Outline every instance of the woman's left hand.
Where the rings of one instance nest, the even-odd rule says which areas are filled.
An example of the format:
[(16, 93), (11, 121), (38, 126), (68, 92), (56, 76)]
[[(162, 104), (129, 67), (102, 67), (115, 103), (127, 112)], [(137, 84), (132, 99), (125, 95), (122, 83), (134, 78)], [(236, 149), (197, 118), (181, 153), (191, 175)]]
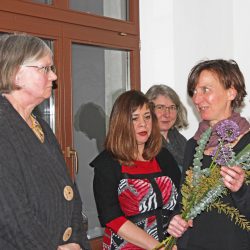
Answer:
[(70, 243), (66, 244), (58, 246), (57, 250), (81, 250), (81, 248), (79, 244), (73, 243)]
[(245, 172), (240, 166), (226, 167), (222, 166), (224, 167), (221, 167), (221, 172), (220, 172), (223, 178), (223, 181), (226, 187), (233, 192), (237, 192), (242, 186), (244, 182), (245, 178)]

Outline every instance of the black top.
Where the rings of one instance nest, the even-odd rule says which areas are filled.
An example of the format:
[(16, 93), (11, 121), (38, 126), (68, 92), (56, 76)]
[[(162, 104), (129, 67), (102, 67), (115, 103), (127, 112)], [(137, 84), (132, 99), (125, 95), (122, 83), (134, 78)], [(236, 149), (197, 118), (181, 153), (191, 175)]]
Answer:
[[(84, 249), (88, 249), (88, 244), (85, 232), (83, 226), (83, 219), (81, 214), (82, 204), (77, 188), (72, 182), (68, 174), (62, 153), (54, 135), (47, 123), (40, 119), (38, 119), (45, 135), (45, 142), (42, 144), (20, 115), (16, 111), (8, 101), (8, 100), (0, 95), (0, 209), (0, 249), (7, 250), (56, 250), (59, 245), (75, 242), (81, 245)], [(65, 200), (64, 191), (65, 186), (69, 186), (73, 189), (74, 197), (72, 200)], [(66, 228), (72, 228), (72, 233), (71, 237), (62, 239)]]
[[(102, 226), (104, 226), (109, 222), (121, 216), (125, 216), (121, 209), (118, 198), (118, 186), (122, 176), (121, 170), (121, 166), (118, 161), (114, 159), (110, 153), (106, 151), (101, 152), (90, 164), (93, 167), (95, 167), (94, 187), (94, 191), (98, 214)], [(156, 158), (162, 171), (165, 176), (169, 176), (174, 183), (178, 190), (179, 188), (181, 174), (173, 157), (167, 149), (163, 148), (159, 154)]]
[[(230, 217), (223, 213), (219, 214), (217, 209), (213, 209), (209, 212), (204, 211), (194, 219), (193, 228), (190, 228), (178, 242), (178, 250), (219, 250), (250, 250), (249, 234), (237, 225), (235, 225), (235, 220), (231, 221)], [(250, 221), (250, 188), (248, 185), (244, 184), (238, 192), (233, 193), (229, 192), (227, 196), (223, 196), (221, 199), (223, 203), (226, 203), (233, 207), (239, 209), (240, 213), (246, 216)], [(189, 166), (191, 167), (197, 143), (192, 137), (187, 144), (184, 160), (185, 164), (185, 168), (183, 172), (183, 176)], [(245, 135), (244, 135), (233, 149), (236, 154), (242, 150), (250, 141), (250, 131)], [(211, 157), (204, 155), (202, 163), (204, 168), (209, 166), (211, 162)]]
[(163, 136), (163, 146), (167, 148), (169, 151), (174, 157), (177, 162), (180, 169), (182, 172), (183, 164), (184, 164), (183, 162), (186, 144), (187, 143), (187, 139), (174, 127), (174, 128), (169, 129), (167, 137), (168, 138), (168, 142)]

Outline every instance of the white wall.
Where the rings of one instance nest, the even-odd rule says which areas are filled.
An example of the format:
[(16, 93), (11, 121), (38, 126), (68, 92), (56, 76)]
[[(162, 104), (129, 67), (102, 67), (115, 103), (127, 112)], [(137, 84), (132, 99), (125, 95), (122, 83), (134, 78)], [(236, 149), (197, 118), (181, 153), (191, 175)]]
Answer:
[[(144, 92), (152, 85), (161, 83), (169, 85), (175, 89), (188, 110), (188, 117), (190, 125), (188, 129), (181, 131), (188, 139), (192, 136), (196, 130), (198, 125), (198, 117), (186, 92), (186, 83), (188, 74), (192, 67), (199, 61), (203, 59), (212, 59), (219, 58), (236, 60), (244, 74), (248, 93), (250, 93), (250, 54), (250, 28), (249, 30), (250, 18), (248, 11), (250, 8), (250, 1), (246, 0), (211, 0), (207, 1), (195, 0), (157, 0), (153, 1), (145, 0), (140, 0), (141, 65), (141, 85)], [(250, 112), (249, 95), (245, 100), (247, 105), (243, 110), (243, 115), (250, 119)]]

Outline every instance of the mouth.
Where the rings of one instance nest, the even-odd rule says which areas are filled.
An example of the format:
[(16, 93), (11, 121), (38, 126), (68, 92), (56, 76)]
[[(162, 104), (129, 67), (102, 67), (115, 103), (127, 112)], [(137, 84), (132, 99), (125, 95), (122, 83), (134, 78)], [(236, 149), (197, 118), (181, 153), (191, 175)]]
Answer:
[(147, 134), (147, 132), (146, 131), (143, 131), (138, 133), (140, 136), (146, 136)]
[(199, 111), (202, 111), (200, 112), (207, 110), (209, 108), (206, 106), (199, 106), (201, 107), (197, 107)]

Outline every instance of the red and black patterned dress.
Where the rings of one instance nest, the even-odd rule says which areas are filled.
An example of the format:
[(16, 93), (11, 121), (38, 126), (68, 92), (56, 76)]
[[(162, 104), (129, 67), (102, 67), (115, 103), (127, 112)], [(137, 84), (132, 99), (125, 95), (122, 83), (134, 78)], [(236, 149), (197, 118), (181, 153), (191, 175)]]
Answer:
[(111, 157), (109, 153), (105, 151), (100, 154), (91, 164), (95, 168), (94, 187), (94, 191), (99, 218), (102, 226), (106, 226), (103, 241), (103, 249), (141, 249), (118, 236), (117, 232), (124, 222), (130, 220), (156, 239), (161, 241), (165, 238), (167, 234), (166, 230), (170, 216), (176, 204), (177, 196), (177, 189), (179, 185), (180, 173), (177, 164), (170, 153), (166, 149), (162, 149), (161, 153), (154, 159), (148, 162), (136, 161), (134, 166), (122, 166)]

